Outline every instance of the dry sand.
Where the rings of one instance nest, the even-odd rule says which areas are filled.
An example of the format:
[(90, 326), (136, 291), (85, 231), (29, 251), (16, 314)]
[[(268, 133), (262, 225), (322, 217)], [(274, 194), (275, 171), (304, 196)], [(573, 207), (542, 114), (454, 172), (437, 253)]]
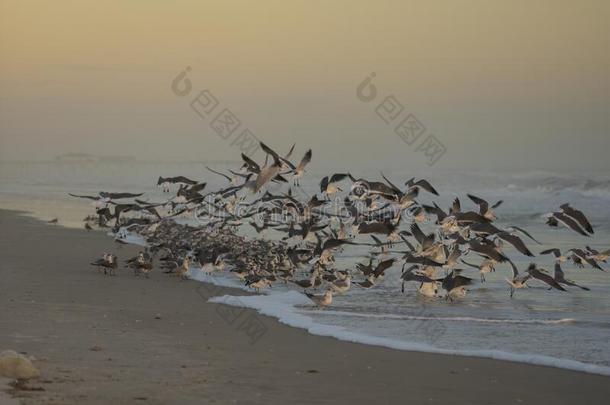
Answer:
[(558, 369), (485, 359), (407, 352), (344, 342), (331, 338), (318, 337), (280, 324), (273, 319), (256, 315), (269, 329), (254, 345), (245, 332), (239, 330), (240, 321), (255, 313), (247, 310), (231, 325), (218, 314), (218, 305), (205, 302), (212, 291), (217, 295), (229, 291), (191, 281), (182, 282), (159, 272), (153, 272), (150, 279), (135, 277), (124, 269), (115, 277), (103, 276), (87, 264), (106, 250), (124, 259), (136, 253), (139, 248), (131, 246), (119, 247), (102, 232), (89, 232), (48, 225), (13, 212), (0, 210), (0, 350), (12, 349), (35, 357), (41, 377), (12, 388), (11, 394), (26, 403), (86, 404), (97, 403), (223, 403), (344, 403), (483, 404), (542, 404), (607, 403), (610, 393), (610, 378)]

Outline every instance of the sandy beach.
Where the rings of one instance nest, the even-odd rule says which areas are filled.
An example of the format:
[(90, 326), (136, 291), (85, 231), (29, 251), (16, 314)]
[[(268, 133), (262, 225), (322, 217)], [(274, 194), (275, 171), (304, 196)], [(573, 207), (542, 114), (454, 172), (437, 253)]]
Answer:
[[(403, 403), (538, 404), (605, 403), (610, 393), (610, 378), (558, 369), (483, 359), (399, 351), (313, 336), (244, 309), (232, 324), (216, 304), (207, 303), (210, 294), (221, 295), (228, 290), (192, 281), (181, 282), (157, 271), (149, 279), (135, 277), (124, 269), (115, 277), (105, 276), (89, 266), (89, 262), (105, 251), (113, 252), (123, 259), (139, 251), (135, 246), (118, 246), (102, 232), (88, 232), (50, 225), (5, 209), (0, 214), (2, 233), (0, 241), (2, 259), (0, 293), (0, 350), (12, 349), (34, 357), (42, 376), (17, 389), (10, 388), (9, 394), (25, 403), (305, 403)], [(255, 316), (267, 330), (254, 344), (246, 329), (240, 328), (241, 319)]]

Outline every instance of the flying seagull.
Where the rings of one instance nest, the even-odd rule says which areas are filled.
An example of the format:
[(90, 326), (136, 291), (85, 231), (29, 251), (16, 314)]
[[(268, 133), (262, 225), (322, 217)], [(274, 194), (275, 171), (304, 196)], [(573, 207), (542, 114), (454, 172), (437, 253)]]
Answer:
[(479, 206), (479, 211), (480, 215), (481, 215), (487, 219), (491, 220), (495, 220), (496, 216), (493, 210), (500, 206), (504, 202), (501, 200), (498, 201), (490, 207), (487, 201), (479, 197), (475, 196), (471, 194), (466, 194), (473, 202)]
[(591, 236), (586, 232), (585, 232), (576, 220), (562, 212), (554, 212), (547, 215), (547, 220), (546, 224), (552, 227), (558, 227), (559, 223), (560, 223), (578, 233), (584, 236)]
[(329, 177), (327, 176), (322, 179), (320, 183), (320, 190), (322, 194), (330, 195), (343, 190), (334, 184), (344, 179), (350, 175), (346, 173), (336, 173)]
[(584, 230), (590, 234), (594, 234), (594, 230), (586, 217), (583, 212), (573, 208), (567, 203), (560, 206), (564, 214), (570, 217), (576, 221)]

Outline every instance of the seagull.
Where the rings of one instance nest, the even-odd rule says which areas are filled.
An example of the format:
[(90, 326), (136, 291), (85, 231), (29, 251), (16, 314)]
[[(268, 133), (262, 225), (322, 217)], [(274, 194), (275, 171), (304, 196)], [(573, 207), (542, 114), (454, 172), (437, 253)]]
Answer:
[(246, 277), (245, 281), (245, 285), (250, 287), (251, 288), (255, 289), (256, 292), (259, 293), (261, 288), (262, 289), (268, 287), (271, 285), (271, 281), (266, 277), (260, 276), (253, 274), (255, 275), (250, 275)]
[(559, 222), (560, 223), (578, 233), (584, 236), (591, 236), (582, 229), (578, 222), (571, 217), (561, 212), (554, 212), (546, 215), (547, 219), (546, 224), (552, 227), (558, 227)]
[(265, 166), (261, 168), (255, 181), (254, 192), (255, 193), (259, 192), (267, 183), (273, 180), (280, 179), (285, 182), (286, 180), (279, 176), (282, 168), (283, 167), (281, 159), (278, 154), (262, 142), (260, 142), (260, 146), (267, 155), (273, 158), (273, 164), (269, 166)]
[(370, 197), (375, 197), (380, 196), (392, 200), (397, 200), (402, 193), (401, 191), (382, 175), (389, 185), (382, 182), (374, 181), (369, 181), (363, 178), (357, 179), (348, 173), (348, 177), (351, 179), (352, 183), (350, 190), (350, 194), (360, 200)]
[(486, 281), (485, 274), (495, 271), (495, 267), (494, 266), (495, 262), (494, 261), (489, 259), (485, 259), (481, 264), (477, 265), (469, 263), (463, 260), (461, 260), (461, 262), (471, 267), (479, 269), (480, 275), (480, 279), (481, 283), (485, 282)]
[(144, 274), (146, 278), (149, 278), (149, 273), (152, 271), (153, 267), (153, 262), (145, 259), (141, 259), (136, 262), (135, 267), (135, 274), (138, 275), (142, 272)]
[(513, 272), (513, 276), (511, 280), (507, 279), (506, 280), (510, 286), (510, 298), (513, 298), (515, 290), (530, 287), (525, 283), (532, 277), (528, 270), (535, 269), (536, 265), (533, 263), (531, 263), (525, 273), (520, 274), (517, 268), (512, 261), (509, 261)]
[(341, 173), (336, 173), (329, 177), (327, 176), (322, 179), (320, 183), (320, 192), (328, 196), (343, 190), (334, 184), (344, 179), (349, 176), (349, 174)]
[(145, 252), (139, 252), (138, 255), (129, 259), (125, 262), (129, 268), (133, 268), (134, 272), (134, 275), (138, 276), (142, 272), (148, 279), (148, 274), (152, 271), (153, 267), (152, 259), (146, 250)]
[(299, 186), (299, 180), (303, 175), (305, 171), (306, 166), (311, 162), (312, 156), (312, 151), (310, 148), (305, 154), (298, 165), (296, 167), (289, 162), (287, 158), (281, 159), (286, 162), (291, 166), (293, 175), (292, 180), (295, 185)]
[(104, 253), (101, 258), (91, 263), (90, 264), (99, 268), (103, 269), (104, 274), (111, 275), (116, 275), (115, 270), (116, 272), (117, 264), (118, 260), (116, 256), (112, 254)]
[(460, 270), (454, 269), (450, 274), (443, 279), (441, 285), (447, 292), (445, 299), (453, 302), (455, 298), (461, 298), (465, 296), (467, 292), (466, 286), (472, 284), (472, 279), (458, 274)]
[(594, 234), (594, 230), (586, 217), (583, 212), (573, 208), (567, 203), (560, 206), (564, 214), (570, 217), (576, 221), (584, 230), (590, 234)]
[(498, 201), (490, 207), (487, 201), (471, 194), (466, 194), (473, 202), (479, 206), (479, 213), (485, 218), (491, 220), (495, 220), (496, 216), (493, 210), (500, 206), (503, 202), (503, 200)]
[[(588, 254), (583, 249), (574, 248), (567, 251), (573, 253), (573, 259), (575, 263), (580, 262), (581, 266), (585, 262), (592, 266), (592, 267), (602, 271), (605, 271), (597, 262), (594, 257), (593, 257)], [(579, 260), (574, 259), (575, 256)]]
[(306, 294), (307, 297), (318, 307), (326, 307), (331, 305), (333, 300), (333, 291), (332, 289), (328, 289), (323, 295), (315, 295), (307, 293)]
[(344, 275), (340, 272), (337, 274), (339, 275), (337, 280), (333, 281), (330, 285), (330, 286), (333, 291), (337, 293), (342, 294), (346, 292), (350, 289), (351, 285), (351, 276), (347, 271)]
[(190, 265), (190, 260), (188, 256), (185, 256), (180, 266), (176, 268), (176, 272), (179, 277), (180, 281), (183, 281), (188, 279), (188, 273)]
[[(402, 291), (404, 294), (404, 285), (406, 281), (412, 281), (419, 282), (418, 292), (423, 295), (429, 297), (435, 297), (438, 293), (437, 280), (430, 277), (435, 270), (430, 266), (430, 270), (422, 272), (419, 269), (419, 265), (414, 265), (405, 270), (406, 262), (403, 266), (401, 277), (402, 281)], [(412, 271), (415, 269), (419, 270), (416, 272)]]
[(301, 280), (295, 280), (291, 282), (305, 290), (315, 287), (318, 281), (318, 275), (317, 271), (314, 271), (309, 279)]

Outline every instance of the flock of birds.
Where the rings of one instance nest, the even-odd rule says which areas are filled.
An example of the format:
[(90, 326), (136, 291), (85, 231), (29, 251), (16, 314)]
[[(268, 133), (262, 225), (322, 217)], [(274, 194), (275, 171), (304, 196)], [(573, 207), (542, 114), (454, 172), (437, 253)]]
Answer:
[[(553, 255), (555, 262), (553, 274), (533, 263), (521, 272), (506, 253), (507, 248), (529, 257), (535, 256), (523, 240), (539, 241), (519, 226), (497, 226), (495, 210), (504, 202), (490, 203), (483, 198), (467, 194), (474, 208), (465, 208), (457, 197), (446, 211), (434, 202), (427, 204), (419, 201), (423, 195), (438, 196), (436, 189), (425, 179), (410, 179), (400, 188), (382, 174), (383, 182), (357, 178), (348, 173), (335, 173), (321, 179), (319, 193), (300, 200), (294, 190), (303, 191), (299, 183), (313, 157), (309, 149), (298, 163), (291, 161), (294, 145), (284, 157), (261, 142), (266, 158), (262, 165), (242, 153), (242, 167), (225, 173), (207, 168), (213, 174), (226, 179), (227, 185), (219, 189), (205, 192), (207, 184), (183, 176), (159, 178), (157, 184), (166, 194), (177, 187), (176, 193), (165, 201), (153, 202), (141, 199), (143, 193), (118, 193), (100, 192), (97, 196), (70, 195), (95, 201), (96, 214), (85, 218), (85, 228), (112, 227), (117, 243), (123, 243), (127, 234), (133, 233), (145, 238), (146, 249), (123, 263), (137, 275), (147, 276), (156, 268), (185, 280), (194, 269), (210, 274), (221, 271), (231, 273), (257, 292), (276, 283), (283, 283), (304, 291), (316, 306), (332, 305), (333, 295), (345, 293), (353, 286), (368, 290), (382, 282), (385, 273), (394, 268), (401, 268), (400, 278), (403, 292), (405, 283), (416, 283), (417, 292), (427, 297), (443, 297), (450, 301), (463, 297), (476, 279), (467, 275), (471, 268), (478, 270), (480, 282), (499, 265), (507, 265), (511, 272), (507, 280), (511, 296), (534, 280), (544, 283), (551, 289), (565, 291), (571, 287), (590, 289), (566, 278), (561, 265), (570, 259), (579, 269), (587, 266), (604, 271), (599, 263), (606, 263), (610, 250), (598, 251), (588, 246), (562, 252), (556, 248), (540, 251), (540, 255)], [(554, 212), (548, 214), (546, 225), (553, 227), (561, 226), (584, 236), (593, 236), (594, 230), (584, 213), (564, 203)], [(335, 257), (357, 246), (365, 246), (362, 261), (349, 269), (337, 269)], [(92, 264), (107, 274), (114, 274), (120, 264), (116, 255), (106, 253)], [(238, 231), (244, 226), (251, 226), (260, 237), (249, 237)], [(197, 219), (197, 225), (188, 225), (176, 220), (186, 217)]]

